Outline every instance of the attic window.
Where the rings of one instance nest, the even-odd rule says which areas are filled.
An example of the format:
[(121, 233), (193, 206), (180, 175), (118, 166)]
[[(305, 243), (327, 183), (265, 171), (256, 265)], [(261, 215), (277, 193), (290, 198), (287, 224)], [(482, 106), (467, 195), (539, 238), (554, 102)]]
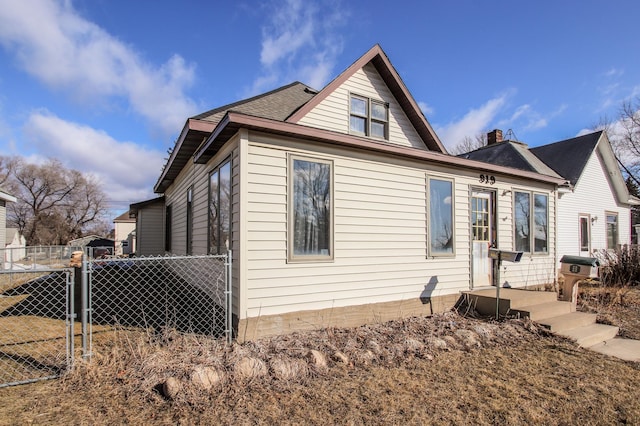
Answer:
[(350, 133), (358, 135), (368, 136), (381, 139), (388, 139), (388, 104), (384, 102), (357, 95), (350, 95)]

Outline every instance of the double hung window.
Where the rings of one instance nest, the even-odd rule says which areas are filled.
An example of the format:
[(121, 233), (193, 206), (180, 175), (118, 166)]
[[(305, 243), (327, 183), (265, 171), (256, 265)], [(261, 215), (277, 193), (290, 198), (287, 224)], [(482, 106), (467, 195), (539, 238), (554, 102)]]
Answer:
[(367, 136), (380, 139), (388, 139), (388, 104), (384, 102), (357, 95), (350, 95), (350, 133), (353, 134)]

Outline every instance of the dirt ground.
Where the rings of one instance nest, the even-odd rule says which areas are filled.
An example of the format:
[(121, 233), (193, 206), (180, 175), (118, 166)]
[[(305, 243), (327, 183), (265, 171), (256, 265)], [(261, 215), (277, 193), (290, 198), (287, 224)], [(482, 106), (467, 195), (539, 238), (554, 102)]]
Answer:
[[(0, 389), (0, 424), (402, 424), (583, 424), (640, 424), (640, 363), (626, 362), (582, 349), (526, 320), (487, 321), (446, 313), (427, 318), (415, 318), (349, 329), (328, 329), (267, 339), (231, 347), (200, 338), (170, 333), (151, 335), (122, 331), (101, 343), (91, 364), (80, 364), (76, 370), (62, 379)], [(597, 309), (601, 318), (619, 325), (624, 336), (639, 336), (640, 289), (606, 297), (596, 288), (582, 293), (582, 310)]]

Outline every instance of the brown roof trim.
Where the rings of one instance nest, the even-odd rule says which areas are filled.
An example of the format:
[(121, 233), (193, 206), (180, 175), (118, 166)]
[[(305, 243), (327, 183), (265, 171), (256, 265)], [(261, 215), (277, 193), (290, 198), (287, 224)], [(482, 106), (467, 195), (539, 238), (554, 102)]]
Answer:
[(430, 150), (446, 153), (446, 149), (427, 120), (401, 78), (380, 46), (378, 43), (368, 51), (326, 86), (313, 98), (285, 121), (296, 123), (301, 119), (356, 72), (371, 61), (401, 106), (414, 127)]
[(129, 214), (137, 214), (138, 210), (139, 210), (150, 205), (151, 205), (159, 203), (164, 203), (165, 198), (164, 195), (162, 196), (147, 200), (136, 203), (130, 204)]
[(190, 157), (198, 146), (190, 148), (190, 152), (184, 152), (185, 141), (189, 135), (197, 132), (204, 133), (209, 133), (215, 129), (217, 123), (209, 122), (197, 119), (189, 118), (186, 122), (181, 132), (179, 137), (174, 146), (170, 156), (165, 165), (159, 178), (154, 186), (154, 192), (158, 193), (163, 192), (167, 185), (165, 181), (172, 181), (186, 164), (185, 158)]
[(194, 155), (194, 162), (199, 163), (206, 163), (220, 147), (242, 128), (298, 138), (347, 147), (431, 162), (451, 166), (464, 167), (480, 171), (486, 171), (489, 166), (492, 172), (519, 177), (559, 185), (566, 183), (564, 179), (502, 166), (489, 165), (483, 162), (461, 158), (442, 153), (380, 142), (364, 138), (327, 130), (267, 119), (234, 112), (228, 112), (212, 134)]

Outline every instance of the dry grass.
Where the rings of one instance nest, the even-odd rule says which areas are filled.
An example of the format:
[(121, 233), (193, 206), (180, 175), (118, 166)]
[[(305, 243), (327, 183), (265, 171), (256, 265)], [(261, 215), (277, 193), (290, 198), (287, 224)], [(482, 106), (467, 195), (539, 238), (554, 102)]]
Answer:
[(620, 327), (619, 335), (623, 337), (640, 340), (640, 287), (622, 286), (606, 286), (597, 281), (593, 281), (580, 284), (579, 305), (579, 309), (586, 312), (598, 313), (598, 322), (614, 325)]
[[(159, 336), (131, 331), (119, 331), (114, 338), (96, 340), (98, 354), (90, 365), (83, 365), (63, 379), (0, 390), (0, 424), (386, 424), (640, 424), (637, 384), (640, 380), (640, 364), (620, 361), (576, 347), (573, 343), (547, 333), (534, 324), (520, 319), (500, 323), (484, 322), (450, 313), (349, 329), (331, 329), (266, 339), (251, 343), (228, 346), (211, 340), (167, 332)], [(172, 399), (162, 395), (162, 386), (170, 377), (176, 386)]]

